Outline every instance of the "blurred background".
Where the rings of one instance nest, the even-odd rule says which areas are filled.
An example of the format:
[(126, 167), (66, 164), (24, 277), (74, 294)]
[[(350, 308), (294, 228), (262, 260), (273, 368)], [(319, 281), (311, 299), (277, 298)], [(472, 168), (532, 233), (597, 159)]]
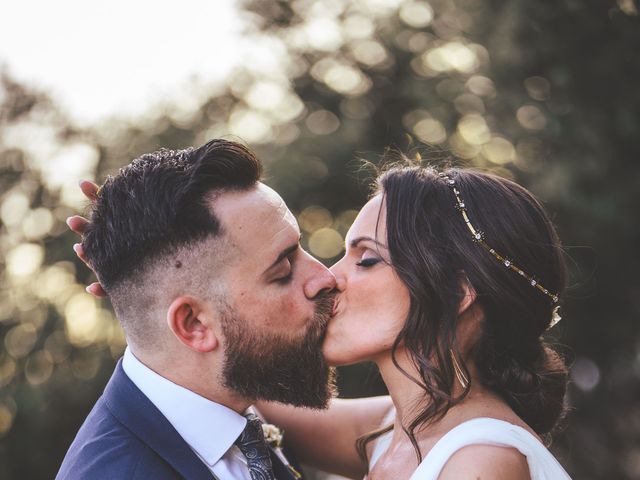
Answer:
[[(4, 6), (0, 45), (0, 479), (52, 479), (76, 431), (103, 388), (125, 344), (107, 301), (98, 301), (83, 291), (93, 278), (71, 251), (76, 238), (67, 229), (64, 219), (87, 208), (76, 181), (85, 177), (99, 182), (138, 155), (162, 147), (198, 145), (213, 137), (233, 135), (253, 147), (265, 163), (269, 181), (298, 216), (307, 249), (328, 264), (341, 254), (344, 234), (367, 197), (369, 173), (360, 169), (358, 158), (376, 162), (389, 145), (427, 160), (448, 157), (516, 179), (539, 196), (553, 216), (566, 247), (571, 276), (562, 321), (550, 334), (573, 366), (568, 400), (572, 408), (564, 430), (553, 443), (553, 451), (574, 479), (640, 479), (640, 246), (640, 225), (635, 215), (640, 203), (640, 24), (636, 0), (511, 0), (294, 0), (138, 2), (23, 1)], [(369, 365), (340, 369), (341, 395), (348, 397), (385, 393), (379, 377)]]

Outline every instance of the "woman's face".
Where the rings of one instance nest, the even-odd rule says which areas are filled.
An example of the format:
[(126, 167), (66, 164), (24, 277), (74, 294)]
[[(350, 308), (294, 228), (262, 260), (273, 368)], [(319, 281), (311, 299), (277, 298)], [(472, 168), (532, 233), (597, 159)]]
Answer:
[(333, 317), (329, 324), (323, 347), (324, 356), (330, 365), (343, 365), (366, 361), (374, 361), (382, 355), (389, 352), (396, 337), (405, 322), (410, 303), (408, 290), (390, 265), (389, 252), (386, 245), (386, 214), (382, 195), (379, 194), (370, 200), (362, 209), (348, 232), (346, 239), (346, 254), (331, 269), (336, 278), (338, 292)]

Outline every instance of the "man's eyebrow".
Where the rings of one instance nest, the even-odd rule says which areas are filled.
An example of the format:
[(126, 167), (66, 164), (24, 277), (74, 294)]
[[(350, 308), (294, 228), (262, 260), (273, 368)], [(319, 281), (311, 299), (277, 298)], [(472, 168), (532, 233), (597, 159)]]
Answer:
[(356, 248), (360, 242), (367, 241), (373, 242), (374, 243), (379, 246), (388, 250), (388, 247), (384, 244), (371, 237), (365, 236), (361, 236), (353, 239), (349, 242), (349, 246), (352, 248)]
[(279, 263), (285, 258), (292, 254), (294, 252), (299, 248), (299, 241), (295, 244), (291, 245), (286, 248), (279, 254), (277, 258), (264, 272), (268, 271), (274, 267)]

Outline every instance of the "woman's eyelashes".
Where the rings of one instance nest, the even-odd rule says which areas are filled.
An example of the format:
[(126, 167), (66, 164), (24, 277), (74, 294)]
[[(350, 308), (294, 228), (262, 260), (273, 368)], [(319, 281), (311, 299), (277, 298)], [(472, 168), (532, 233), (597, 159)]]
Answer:
[(355, 264), (360, 267), (367, 268), (371, 267), (381, 262), (381, 259), (376, 257), (366, 257), (368, 258), (363, 258)]

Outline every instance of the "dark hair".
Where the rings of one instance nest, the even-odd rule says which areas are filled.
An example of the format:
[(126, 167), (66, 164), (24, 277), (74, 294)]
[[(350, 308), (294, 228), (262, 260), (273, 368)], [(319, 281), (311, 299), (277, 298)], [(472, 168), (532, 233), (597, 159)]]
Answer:
[[(419, 458), (421, 454), (413, 433), (420, 426), (441, 418), (469, 392), (469, 386), (457, 399), (452, 396), (455, 373), (450, 351), (456, 352), (456, 329), (458, 322), (458, 309), (464, 295), (461, 280), (466, 277), (476, 294), (484, 315), (479, 338), (471, 352), (481, 383), (502, 397), (520, 418), (540, 435), (551, 433), (565, 410), (564, 398), (568, 379), (565, 363), (541, 338), (550, 325), (555, 305), (550, 297), (530, 285), (528, 281), (508, 268), (473, 240), (461, 213), (455, 207), (456, 197), (435, 169), (404, 165), (393, 167), (378, 177), (378, 189), (385, 197), (387, 236), (391, 264), (410, 292), (410, 309), (405, 323), (394, 344), (393, 351), (394, 364), (403, 370), (395, 360), (395, 353), (400, 344), (405, 346), (420, 376), (404, 372), (423, 388), (428, 401), (425, 408), (406, 428)], [(530, 192), (512, 181), (490, 174), (468, 169), (451, 168), (443, 172), (455, 181), (466, 206), (472, 224), (484, 232), (489, 245), (510, 258), (552, 292), (561, 295), (565, 280), (565, 266), (560, 243), (554, 228), (543, 208)], [(385, 431), (381, 430), (359, 439), (358, 449), (364, 455), (366, 443)]]
[(261, 163), (247, 147), (231, 141), (215, 139), (199, 147), (180, 150), (163, 149), (141, 156), (119, 171), (115, 177), (109, 177), (101, 188), (91, 213), (89, 226), (83, 236), (83, 247), (87, 258), (107, 293), (121, 282), (143, 271), (147, 265), (159, 257), (191, 243), (221, 233), (220, 223), (206, 202), (212, 192), (248, 189), (261, 178)]

